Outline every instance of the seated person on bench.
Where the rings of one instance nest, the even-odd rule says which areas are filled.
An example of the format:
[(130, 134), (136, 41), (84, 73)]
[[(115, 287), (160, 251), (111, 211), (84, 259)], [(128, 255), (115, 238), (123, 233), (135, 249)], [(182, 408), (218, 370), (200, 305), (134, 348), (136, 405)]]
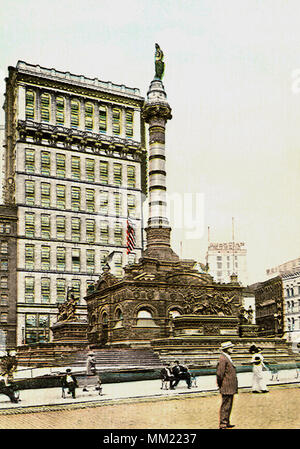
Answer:
[(174, 386), (175, 388), (178, 384), (180, 380), (185, 380), (189, 389), (191, 388), (191, 375), (187, 367), (181, 364), (179, 364), (179, 361), (175, 361), (175, 364), (172, 369), (172, 374), (173, 374), (175, 378)]
[(19, 401), (18, 396), (18, 392), (16, 395), (16, 388), (14, 388), (14, 385), (10, 383), (8, 384), (7, 385), (5, 381), (2, 377), (2, 379), (0, 379), (0, 393), (5, 395), (9, 397), (10, 401), (13, 403), (18, 403)]
[(166, 363), (165, 367), (161, 370), (161, 374), (162, 380), (171, 382), (170, 383), (170, 389), (174, 389), (174, 388), (173, 384), (175, 379), (173, 375), (171, 370), (170, 363)]
[(74, 375), (72, 374), (71, 373), (71, 369), (67, 369), (65, 374), (62, 379), (62, 384), (63, 388), (68, 388), (68, 393), (71, 394), (72, 394), (72, 398), (76, 398), (75, 391), (78, 386), (77, 381)]

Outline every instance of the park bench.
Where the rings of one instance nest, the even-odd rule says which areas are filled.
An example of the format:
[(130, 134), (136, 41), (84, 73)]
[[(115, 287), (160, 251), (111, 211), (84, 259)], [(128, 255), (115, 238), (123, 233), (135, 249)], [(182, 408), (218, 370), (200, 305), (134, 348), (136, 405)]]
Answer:
[[(75, 375), (78, 386), (77, 389), (81, 388), (83, 393), (93, 391), (97, 391), (100, 396), (102, 393), (102, 384), (101, 379), (99, 375), (79, 375), (77, 376)], [(68, 390), (68, 388), (64, 386), (62, 386), (62, 398), (66, 398), (66, 390)]]
[[(169, 381), (166, 377), (162, 376), (161, 379), (161, 389), (164, 390), (162, 389), (168, 390), (169, 388), (170, 379)], [(196, 376), (192, 374), (191, 377), (191, 387), (197, 387), (197, 378)]]
[(10, 383), (7, 385), (6, 385), (4, 380), (1, 380), (0, 383), (0, 393), (9, 397), (11, 402), (14, 403), (18, 403), (19, 401), (19, 397), (20, 393), (16, 384), (14, 383)]

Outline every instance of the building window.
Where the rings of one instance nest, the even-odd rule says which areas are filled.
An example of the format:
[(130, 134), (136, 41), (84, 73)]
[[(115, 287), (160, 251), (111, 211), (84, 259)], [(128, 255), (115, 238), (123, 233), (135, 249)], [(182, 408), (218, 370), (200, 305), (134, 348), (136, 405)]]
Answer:
[(25, 216), (25, 236), (29, 238), (33, 238), (35, 234), (35, 214), (33, 213), (27, 213), (26, 211)]
[(50, 223), (51, 225), (50, 219), (50, 215), (41, 214), (41, 238), (49, 240), (50, 238), (51, 234)]
[(80, 249), (77, 248), (73, 248), (72, 251), (72, 271), (75, 272), (80, 272)]
[(117, 108), (113, 108), (112, 113), (112, 126), (113, 134), (116, 135), (120, 135), (121, 133), (121, 110)]
[(35, 281), (34, 277), (25, 277), (25, 303), (34, 303), (34, 281)]
[(80, 106), (78, 101), (76, 100), (71, 100), (71, 127), (73, 128), (77, 128), (79, 127), (80, 119), (79, 121), (80, 110)]
[(71, 222), (71, 238), (73, 242), (79, 242), (80, 240), (81, 235), (80, 234), (81, 228), (80, 223), (80, 219), (75, 217), (72, 217)]
[(86, 222), (86, 241), (89, 243), (94, 243), (95, 241), (95, 220), (91, 219), (87, 219)]
[(80, 280), (74, 279), (72, 280), (72, 284), (73, 294), (75, 299), (80, 299), (80, 294), (81, 284)]
[(116, 253), (114, 257), (114, 259), (115, 275), (118, 277), (122, 277), (123, 273), (122, 265), (122, 261), (123, 257), (122, 253)]
[(34, 205), (35, 203), (35, 186), (34, 181), (25, 180), (25, 204), (28, 205)]
[(56, 301), (59, 303), (61, 303), (65, 301), (66, 297), (66, 280), (64, 279), (57, 279), (56, 284)]
[(129, 165), (128, 167), (127, 165), (127, 186), (130, 188), (135, 188), (136, 186), (136, 175), (135, 166), (133, 166)]
[(50, 176), (51, 163), (50, 158), (50, 152), (46, 151), (42, 151), (41, 154), (41, 174), (48, 176)]
[(287, 298), (288, 297), (290, 296), (290, 292), (288, 287), (286, 290), (287, 294)]
[(1, 259), (0, 265), (0, 269), (3, 271), (8, 271), (8, 260), (6, 259)]
[(106, 191), (101, 191), (100, 194), (100, 213), (103, 214), (107, 215), (108, 213), (108, 192)]
[(94, 111), (94, 107), (92, 103), (89, 102), (85, 104), (85, 129), (88, 130), (92, 131), (93, 129), (93, 121)]
[(218, 262), (217, 264), (217, 268), (220, 269), (222, 268), (222, 263)]
[(65, 209), (66, 205), (66, 189), (65, 185), (57, 185), (56, 188), (56, 207), (59, 209)]
[(107, 108), (104, 106), (100, 106), (99, 109), (99, 132), (102, 133), (106, 133), (107, 129)]
[(120, 193), (114, 193), (114, 204), (115, 214), (118, 216), (120, 216), (122, 212), (122, 198)]
[(8, 295), (6, 294), (1, 294), (0, 298), (1, 304), (2, 305), (8, 305)]
[(86, 189), (86, 208), (87, 212), (95, 212), (95, 193), (94, 189)]
[(35, 171), (35, 150), (33, 149), (26, 148), (25, 151), (25, 172), (28, 173), (34, 173)]
[(64, 125), (65, 117), (65, 102), (63, 97), (57, 97), (56, 100), (56, 124), (59, 125), (63, 126)]
[(128, 264), (131, 265), (135, 263), (136, 258), (136, 254), (134, 253), (130, 253), (128, 256)]
[(113, 181), (114, 185), (121, 186), (122, 182), (122, 165), (118, 163), (114, 163), (113, 166)]
[(86, 264), (87, 272), (89, 273), (93, 273), (95, 268), (95, 251), (91, 249), (87, 249), (89, 250), (86, 250)]
[(0, 253), (3, 254), (8, 254), (8, 242), (4, 241), (3, 240), (0, 244)]
[(6, 276), (1, 276), (0, 283), (1, 290), (2, 289), (7, 289), (8, 287), (8, 277)]
[(9, 234), (11, 231), (11, 224), (8, 222), (0, 222), (0, 233), (3, 234)]
[(135, 217), (136, 215), (136, 199), (135, 195), (128, 194), (127, 197), (127, 207), (128, 215), (131, 217)]
[(122, 327), (123, 318), (123, 314), (121, 310), (121, 309), (118, 308), (116, 311), (115, 315), (116, 321), (114, 328), (117, 328)]
[(101, 251), (100, 254), (100, 260), (101, 268), (103, 268), (104, 264), (105, 266), (107, 255), (108, 257), (108, 251)]
[(66, 169), (66, 165), (65, 156), (64, 154), (57, 153), (56, 156), (56, 173), (57, 177), (64, 178), (65, 178)]
[(79, 211), (80, 209), (80, 188), (76, 187), (71, 187), (71, 207), (72, 211)]
[(126, 111), (126, 137), (131, 138), (133, 137), (133, 118), (134, 114), (133, 111), (128, 111), (130, 110)]
[(71, 176), (73, 180), (80, 180), (80, 173), (81, 175), (80, 168), (80, 157), (74, 156), (72, 156), (71, 159)]
[(51, 270), (50, 269), (50, 246), (46, 246), (42, 245), (41, 248), (41, 269), (45, 271)]
[(155, 326), (155, 322), (154, 322), (152, 313), (149, 310), (145, 309), (140, 309), (137, 314), (137, 321), (136, 325), (139, 327), (153, 327)]
[(291, 291), (291, 295), (293, 298), (294, 294), (294, 289), (292, 287), (290, 291)]
[(26, 244), (25, 247), (25, 269), (28, 270), (34, 270), (34, 245), (28, 244)]
[(8, 315), (6, 312), (2, 312), (1, 314), (0, 321), (1, 319), (1, 323), (7, 323)]
[(51, 106), (50, 95), (46, 93), (42, 93), (40, 97), (41, 105), (41, 121), (44, 122), (49, 122), (50, 120), (50, 110)]
[(108, 222), (106, 221), (101, 221), (100, 226), (100, 242), (104, 244), (107, 244), (109, 239), (109, 231)]
[(123, 231), (121, 223), (115, 223), (114, 232), (114, 241), (116, 245), (121, 246), (123, 242)]
[(100, 161), (100, 183), (103, 184), (108, 184), (108, 162), (106, 161)]
[(25, 114), (26, 120), (34, 120), (35, 116), (35, 104), (34, 106), (35, 100), (35, 95), (33, 91), (28, 90), (26, 91), (25, 104)]
[(57, 216), (56, 219), (56, 235), (57, 239), (62, 240), (66, 239), (65, 238), (65, 217), (63, 216)]
[(41, 303), (50, 303), (50, 279), (48, 278), (42, 278), (41, 281)]
[(65, 248), (62, 247), (58, 247), (57, 250), (57, 270), (60, 271), (65, 271), (66, 265), (66, 252)]
[(49, 342), (49, 314), (25, 314), (25, 344), (40, 343)]
[(51, 186), (50, 183), (43, 183), (42, 181), (41, 186), (41, 206), (49, 209), (51, 200), (50, 199), (50, 190)]
[(95, 160), (93, 159), (87, 158), (86, 161), (86, 179), (89, 181), (94, 182), (95, 180)]

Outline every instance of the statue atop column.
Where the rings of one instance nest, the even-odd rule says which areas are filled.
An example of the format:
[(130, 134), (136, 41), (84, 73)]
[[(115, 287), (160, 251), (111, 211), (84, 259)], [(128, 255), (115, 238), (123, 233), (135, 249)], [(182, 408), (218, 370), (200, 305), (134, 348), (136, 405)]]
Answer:
[(156, 47), (155, 56), (155, 79), (159, 79), (162, 80), (164, 73), (164, 67), (165, 65), (163, 59), (164, 59), (164, 55), (162, 49), (161, 51), (160, 47), (156, 42), (155, 47)]

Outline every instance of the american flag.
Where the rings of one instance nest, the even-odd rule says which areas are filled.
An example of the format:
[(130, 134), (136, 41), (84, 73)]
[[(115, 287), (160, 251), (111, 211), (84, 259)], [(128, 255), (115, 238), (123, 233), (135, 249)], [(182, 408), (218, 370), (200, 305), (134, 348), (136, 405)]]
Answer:
[(133, 250), (135, 247), (135, 228), (133, 223), (129, 216), (128, 215), (127, 222), (127, 254), (130, 254)]

